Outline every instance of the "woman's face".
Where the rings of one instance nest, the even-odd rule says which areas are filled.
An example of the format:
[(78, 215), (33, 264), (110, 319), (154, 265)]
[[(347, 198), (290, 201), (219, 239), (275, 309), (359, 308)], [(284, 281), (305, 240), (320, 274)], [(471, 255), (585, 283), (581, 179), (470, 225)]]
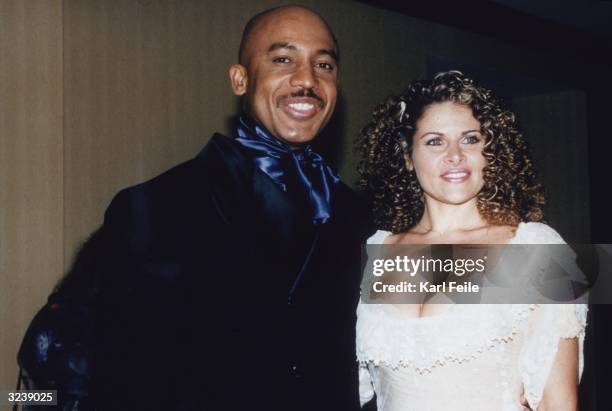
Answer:
[(413, 146), (412, 157), (407, 160), (407, 168), (415, 170), (416, 175), (426, 197), (447, 204), (459, 205), (470, 201), (474, 201), (483, 186), (483, 169), (486, 165), (486, 161), (482, 153), (485, 139), (480, 130), (480, 123), (473, 115), (470, 107), (452, 102), (443, 103), (435, 103), (426, 108), (422, 116), (416, 123), (416, 129), (413, 138)]

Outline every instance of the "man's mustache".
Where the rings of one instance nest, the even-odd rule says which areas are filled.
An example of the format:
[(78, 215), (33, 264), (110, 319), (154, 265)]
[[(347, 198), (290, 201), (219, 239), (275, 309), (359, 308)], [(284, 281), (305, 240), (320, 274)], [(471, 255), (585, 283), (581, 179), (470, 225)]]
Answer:
[(300, 89), (299, 91), (295, 92), (282, 96), (280, 100), (282, 100), (286, 98), (309, 98), (316, 99), (319, 103), (320, 106), (323, 106), (324, 102), (322, 98), (316, 94), (313, 89)]

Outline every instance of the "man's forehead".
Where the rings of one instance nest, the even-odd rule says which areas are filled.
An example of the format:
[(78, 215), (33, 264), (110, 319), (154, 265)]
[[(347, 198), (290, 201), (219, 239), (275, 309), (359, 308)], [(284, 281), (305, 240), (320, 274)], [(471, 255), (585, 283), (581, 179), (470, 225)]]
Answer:
[(301, 37), (293, 38), (285, 36), (277, 39), (269, 38), (267, 42), (261, 45), (262, 52), (272, 52), (278, 50), (298, 51), (306, 48), (312, 51), (325, 54), (331, 52), (335, 52), (335, 47), (333, 40), (325, 41), (318, 41), (314, 39)]
[(262, 32), (258, 38), (254, 38), (250, 46), (252, 52), (259, 54), (269, 53), (277, 51), (296, 52), (304, 51), (315, 54), (327, 54), (336, 57), (337, 52), (334, 40), (327, 31), (323, 32), (304, 31), (297, 27), (291, 27), (286, 30), (278, 29), (272, 30), (266, 35)]
[(256, 18), (248, 27), (243, 35), (247, 35), (241, 43), (240, 59), (248, 55), (265, 53), (278, 49), (278, 45), (285, 44), (296, 50), (305, 49), (320, 51), (324, 54), (329, 54), (337, 56), (338, 52), (336, 41), (327, 23), (316, 13), (308, 9), (298, 6), (289, 6), (271, 10)]
[(296, 23), (300, 23), (315, 26), (324, 25), (327, 29), (327, 25), (321, 16), (310, 10), (300, 6), (290, 6), (286, 7), (280, 7), (272, 10), (260, 16), (255, 23), (255, 27), (271, 23), (278, 24), (285, 22), (292, 24)]
[(256, 42), (262, 42), (268, 45), (277, 44), (291, 44), (295, 46), (305, 43), (313, 43), (313, 42), (330, 45), (327, 47), (334, 47), (334, 43), (333, 36), (325, 23), (317, 15), (309, 15), (308, 18), (298, 18), (292, 15), (285, 16), (281, 15), (275, 19), (273, 15), (267, 17), (255, 27), (252, 34), (253, 38)]

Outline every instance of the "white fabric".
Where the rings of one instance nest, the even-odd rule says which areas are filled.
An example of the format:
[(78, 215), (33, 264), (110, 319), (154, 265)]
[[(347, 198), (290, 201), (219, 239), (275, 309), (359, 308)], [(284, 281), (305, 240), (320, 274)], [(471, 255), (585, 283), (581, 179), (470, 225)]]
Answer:
[[(471, 305), (456, 305), (439, 315), (417, 318), (405, 317), (397, 307), (389, 304), (359, 304), (357, 311), (357, 356), (360, 363), (360, 394), (362, 405), (371, 399), (376, 391), (378, 411), (441, 410), (522, 410), (519, 401), (521, 386), (524, 385), (526, 397), (533, 409), (537, 409), (561, 339), (579, 337), (579, 376), (583, 368), (583, 345), (587, 306), (582, 304), (511, 305), (507, 304)], [(552, 228), (540, 223), (521, 223), (511, 244), (563, 244), (563, 240)], [(381, 244), (390, 233), (380, 230), (367, 241), (371, 244)]]

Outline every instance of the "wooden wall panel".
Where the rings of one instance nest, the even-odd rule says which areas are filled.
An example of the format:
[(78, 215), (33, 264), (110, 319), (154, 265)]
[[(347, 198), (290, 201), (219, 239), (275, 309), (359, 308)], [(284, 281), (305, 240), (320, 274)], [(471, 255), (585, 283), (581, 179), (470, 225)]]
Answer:
[(63, 222), (62, 175), (62, 8), (61, 0), (0, 0), (0, 390), (14, 387), (17, 375), (16, 352), (24, 331), (34, 313), (43, 303), (52, 286), (62, 273)]
[[(237, 60), (237, 50), (243, 26), (253, 14), (279, 3), (272, 1), (248, 2), (233, 0), (223, 2), (190, 0), (178, 1), (153, 1), (65, 0), (64, 5), (65, 95), (65, 259), (67, 263), (72, 259), (76, 248), (102, 220), (104, 210), (113, 196), (119, 189), (148, 179), (168, 168), (195, 155), (215, 131), (228, 132), (231, 118), (239, 108), (239, 101), (231, 95), (227, 74), (228, 67)], [(424, 75), (425, 65), (423, 56), (406, 54), (400, 59), (393, 53), (402, 47), (414, 28), (405, 24), (405, 17), (350, 2), (306, 1), (322, 13), (334, 28), (342, 46), (341, 101), (327, 136), (339, 163), (341, 173), (350, 183), (356, 179), (354, 156), (352, 150), (354, 137), (367, 119), (374, 104), (412, 78)], [(356, 21), (363, 30), (355, 31)], [(372, 40), (371, 32), (380, 34)]]
[(228, 132), (227, 124), (238, 104), (231, 94), (227, 73), (228, 66), (234, 62), (242, 27), (248, 16), (239, 8), (232, 8), (232, 2), (225, 3), (200, 1), (100, 1), (66, 0), (64, 22), (65, 70), (65, 248), (66, 262), (71, 260), (75, 249), (102, 220), (103, 212), (114, 194), (121, 188), (146, 180), (179, 163), (195, 156), (215, 131)]

